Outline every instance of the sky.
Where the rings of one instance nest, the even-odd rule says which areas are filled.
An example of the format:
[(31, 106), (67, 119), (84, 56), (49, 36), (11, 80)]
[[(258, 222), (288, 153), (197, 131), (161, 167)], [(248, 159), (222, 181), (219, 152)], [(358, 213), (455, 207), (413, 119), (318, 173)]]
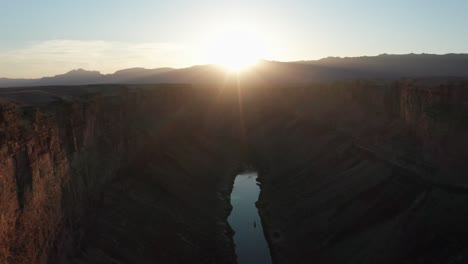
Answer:
[[(111, 73), (121, 69), (135, 67), (155, 68), (160, 67), (186, 67), (199, 64), (216, 63), (217, 58), (231, 53), (231, 59), (241, 54), (254, 54), (264, 59), (283, 61), (309, 60), (332, 56), (361, 56), (366, 55), (420, 53), (468, 53), (468, 0), (298, 0), (214, 1), (172, 0), (168, 1), (144, 0), (0, 0), (0, 77), (27, 78), (57, 75), (78, 68)], [(233, 41), (229, 37), (230, 44), (223, 40), (227, 35), (242, 39)]]

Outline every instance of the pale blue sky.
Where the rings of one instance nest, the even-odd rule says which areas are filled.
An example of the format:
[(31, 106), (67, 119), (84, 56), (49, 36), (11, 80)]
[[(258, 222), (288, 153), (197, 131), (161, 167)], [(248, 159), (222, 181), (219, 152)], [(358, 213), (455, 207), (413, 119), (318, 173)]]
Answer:
[(107, 73), (123, 68), (141, 66), (150, 68), (166, 66), (181, 67), (211, 62), (203, 49), (210, 40), (210, 36), (228, 27), (239, 25), (242, 30), (250, 30), (259, 36), (266, 59), (286, 61), (308, 59), (316, 59), (329, 56), (348, 56), (375, 55), (383, 53), (468, 53), (468, 1), (464, 0), (353, 0), (253, 1), (191, 1), (173, 0), (169, 1), (131, 0), (0, 0), (0, 77), (35, 77), (60, 73), (76, 68), (83, 68), (97, 70)]

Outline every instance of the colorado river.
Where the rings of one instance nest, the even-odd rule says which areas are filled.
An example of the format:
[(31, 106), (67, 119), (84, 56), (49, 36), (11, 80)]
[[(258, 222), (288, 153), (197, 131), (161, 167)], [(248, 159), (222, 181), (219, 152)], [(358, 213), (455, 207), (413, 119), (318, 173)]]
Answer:
[(234, 239), (236, 247), (236, 252), (239, 264), (264, 264), (271, 263), (271, 259), (268, 246), (264, 235), (262, 226), (255, 203), (258, 200), (260, 189), (256, 182), (257, 176), (257, 172), (250, 172), (246, 173), (242, 173), (236, 176), (233, 189), (231, 196), (231, 202), (233, 209), (228, 219), (229, 223), (235, 232)]

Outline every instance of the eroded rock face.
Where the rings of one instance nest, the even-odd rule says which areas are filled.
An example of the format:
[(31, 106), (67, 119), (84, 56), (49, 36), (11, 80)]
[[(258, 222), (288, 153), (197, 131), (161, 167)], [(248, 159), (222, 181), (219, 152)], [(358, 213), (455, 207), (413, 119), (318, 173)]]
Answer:
[[(284, 89), (293, 95), (287, 99), (278, 91), (264, 94), (264, 100), (249, 122), (248, 138), (263, 185), (259, 204), (260, 210), (273, 256), (277, 263), (408, 263), (436, 261), (462, 263), (467, 260), (464, 248), (467, 229), (463, 224), (468, 219), (466, 177), (455, 177), (448, 171), (457, 172), (457, 176), (466, 175), (467, 171), (463, 162), (468, 156), (468, 144), (462, 135), (468, 132), (459, 118), (461, 112), (450, 114), (444, 123), (435, 123), (427, 119), (426, 109), (443, 102), (454, 109), (460, 109), (467, 102), (468, 98), (463, 92), (467, 87), (466, 82), (445, 82), (444, 86), (434, 88), (425, 81), (405, 81), (385, 83), (353, 82), (323, 85), (301, 91), (295, 99), (292, 90)], [(430, 150), (431, 146), (446, 154), (451, 153), (450, 158), (439, 159), (436, 153)], [(436, 99), (429, 97), (437, 91), (446, 96)], [(269, 101), (280, 102), (276, 107), (266, 107)], [(446, 135), (435, 132), (443, 127), (447, 127)], [(448, 144), (458, 140), (459, 145)]]
[(146, 114), (139, 116), (140, 136), (145, 145), (137, 161), (115, 181), (105, 188), (102, 193), (102, 204), (96, 209), (99, 213), (95, 225), (87, 228), (88, 233), (83, 251), (70, 261), (73, 263), (104, 263), (114, 261), (125, 263), (235, 263), (234, 245), (232, 239), (232, 231), (226, 221), (230, 211), (229, 195), (241, 161), (240, 146), (237, 135), (236, 123), (230, 107), (223, 107), (213, 112), (214, 102), (210, 92), (192, 93), (190, 86), (180, 94), (168, 89), (143, 91)]
[(132, 159), (134, 151), (128, 151), (128, 144), (133, 141), (133, 136), (126, 124), (136, 110), (123, 102), (123, 97), (97, 96), (67, 101), (51, 100), (44, 104), (28, 104), (26, 100), (12, 100), (2, 106), (0, 174), (1, 187), (0, 200), (1, 213), (0, 238), (0, 263), (46, 263), (56, 258), (58, 253), (75, 244), (75, 238), (80, 236), (80, 226), (86, 218), (84, 206), (96, 198), (103, 187), (124, 166)]
[[(231, 178), (238, 166), (238, 155), (234, 152), (223, 158), (221, 145), (214, 145), (207, 133), (194, 133), (196, 128), (207, 129), (201, 123), (200, 115), (205, 109), (191, 87), (172, 85), (167, 86), (134, 89), (116, 86), (94, 87), (72, 87), (8, 90), (2, 90), (3, 102), (1, 112), (0, 204), (1, 210), (0, 241), (0, 263), (102, 262), (113, 260), (144, 263), (159, 260), (180, 263), (185, 259), (216, 260), (223, 256), (228, 264), (234, 260), (232, 241), (225, 222), (229, 211), (225, 206)], [(118, 229), (125, 229), (121, 237)], [(210, 165), (218, 162), (219, 168)]]
[(99, 86), (4, 89), (0, 91), (0, 263), (235, 263), (232, 233), (226, 221), (230, 210), (229, 197), (234, 177), (242, 164), (251, 164), (259, 170), (262, 192), (258, 206), (275, 263), (390, 263), (456, 259), (463, 261), (466, 254), (460, 249), (465, 242), (468, 199), (465, 161), (468, 151), (466, 139), (465, 113), (467, 81), (463, 80), (402, 80), (398, 81), (348, 81), (289, 87), (194, 87), (183, 85)]

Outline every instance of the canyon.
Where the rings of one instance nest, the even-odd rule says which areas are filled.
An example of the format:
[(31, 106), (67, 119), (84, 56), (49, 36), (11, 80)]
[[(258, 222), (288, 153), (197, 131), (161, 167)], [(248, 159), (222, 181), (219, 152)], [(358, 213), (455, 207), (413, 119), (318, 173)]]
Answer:
[(236, 175), (247, 168), (255, 168), (262, 189), (257, 204), (273, 263), (463, 263), (467, 261), (468, 173), (468, 78), (434, 78), (324, 81), (306, 84), (228, 82), (223, 85), (155, 84), (136, 85), (110, 84), (75, 86), (55, 86), (0, 89), (0, 263), (237, 263), (232, 229), (226, 221), (231, 211), (230, 196)]

